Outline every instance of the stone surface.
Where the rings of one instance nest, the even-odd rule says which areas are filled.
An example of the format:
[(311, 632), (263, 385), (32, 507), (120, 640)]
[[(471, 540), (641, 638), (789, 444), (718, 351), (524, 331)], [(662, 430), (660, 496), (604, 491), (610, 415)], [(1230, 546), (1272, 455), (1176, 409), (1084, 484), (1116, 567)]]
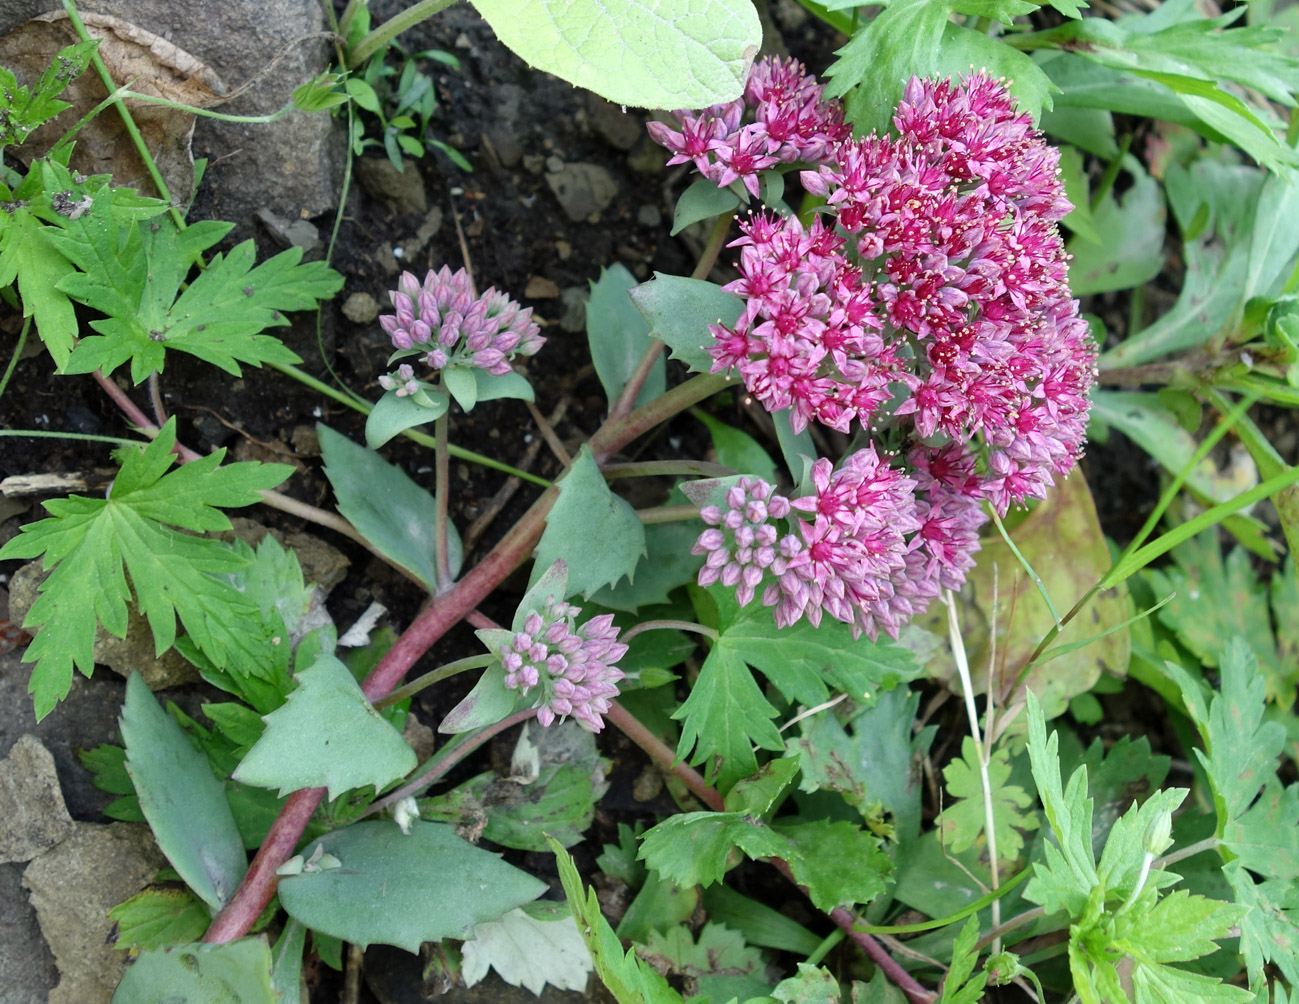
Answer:
[(35, 913), (21, 885), (22, 866), (0, 863), (0, 1004), (45, 1004), (50, 990), (59, 981), (54, 959), (40, 934)]
[(313, 253), (322, 247), (318, 228), (306, 219), (288, 220), (264, 208), (257, 211), (256, 217), (274, 241), (282, 247), (287, 248), (292, 246), (301, 248), (306, 258), (316, 257)]
[[(95, 663), (107, 666), (124, 677), (132, 671), (139, 672), (152, 691), (195, 682), (201, 679), (198, 671), (172, 648), (160, 656), (156, 655), (152, 632), (147, 622), (132, 602), (129, 606), (127, 633), (124, 639), (112, 635), (101, 627), (97, 629), (94, 650)], [(10, 584), (10, 608), (13, 619), (23, 620), (38, 596), (37, 591), (46, 574), (41, 567), (42, 561), (38, 559), (23, 566), (12, 578)], [(39, 629), (31, 628), (29, 632), (38, 633)]]
[(561, 330), (572, 333), (585, 331), (585, 316), (586, 304), (589, 297), (589, 291), (579, 286), (565, 287), (561, 294), (561, 301), (565, 309), (560, 321)]
[(119, 822), (107, 825), (79, 823), (69, 837), (31, 863), (23, 873), (22, 886), (27, 889), (43, 935), (54, 956), (59, 972), (59, 984), (49, 993), (49, 1004), (108, 1004), (123, 972), (126, 955), (111, 945), (114, 923), (107, 915), (109, 910), (141, 890), (166, 863), (146, 825)]
[(567, 216), (575, 222), (587, 221), (595, 214), (609, 206), (617, 194), (617, 183), (605, 168), (591, 163), (578, 162), (565, 164), (559, 169), (546, 172), (545, 179)]
[[(258, 115), (276, 111), (291, 102), (293, 90), (328, 67), (331, 55), (323, 10), (317, 0), (225, 0), (217, 5), (207, 0), (79, 0), (80, 11), (113, 16), (163, 38), (185, 50), (214, 71), (233, 96), (219, 110), (231, 115)], [(343, 123), (326, 113), (308, 114), (295, 111), (273, 123), (249, 124), (200, 119), (194, 129), (193, 155), (210, 161), (191, 216), (235, 221), (235, 239), (251, 236), (253, 214), (263, 208), (289, 219), (311, 218), (334, 207), (346, 148)], [(34, 14), (61, 9), (60, 0), (5, 0), (0, 3), (0, 32), (9, 32)]]
[(408, 159), (403, 161), (404, 169), (399, 172), (387, 157), (367, 157), (355, 160), (354, 171), (358, 183), (370, 196), (387, 201), (396, 213), (417, 212), (423, 214), (429, 210), (423, 181), (415, 164)]
[(642, 136), (644, 127), (640, 117), (629, 113), (620, 107), (593, 93), (587, 92), (587, 109), (590, 122), (595, 131), (614, 147), (621, 150), (630, 150)]
[(0, 705), (5, 711), (0, 717), (0, 755), (6, 755), (25, 733), (35, 735), (52, 754), (66, 804), (74, 819), (99, 819), (103, 808), (117, 797), (93, 787), (91, 775), (80, 764), (76, 751), (117, 739), (117, 718), (124, 696), (125, 682), (114, 674), (99, 672), (91, 680), (75, 674), (69, 694), (49, 715), (37, 724), (28, 688), (31, 666), (20, 662), (23, 652), (19, 650), (0, 656)]
[(24, 734), (0, 763), (0, 863), (27, 862), (68, 837), (75, 825), (67, 809), (60, 788), (53, 757), (34, 735)]

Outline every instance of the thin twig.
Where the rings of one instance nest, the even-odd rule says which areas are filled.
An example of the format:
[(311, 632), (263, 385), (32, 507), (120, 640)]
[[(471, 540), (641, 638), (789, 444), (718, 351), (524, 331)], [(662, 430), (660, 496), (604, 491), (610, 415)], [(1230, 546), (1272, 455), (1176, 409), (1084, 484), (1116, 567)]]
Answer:
[(553, 426), (540, 411), (532, 401), (523, 401), (538, 428), (543, 439), (562, 466), (567, 467), (573, 462), (571, 456), (557, 435)]

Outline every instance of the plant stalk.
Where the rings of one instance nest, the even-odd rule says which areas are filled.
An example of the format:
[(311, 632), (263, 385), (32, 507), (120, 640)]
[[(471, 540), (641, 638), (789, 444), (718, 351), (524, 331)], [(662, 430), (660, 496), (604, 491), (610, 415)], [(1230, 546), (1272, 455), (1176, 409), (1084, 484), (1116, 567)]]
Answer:
[(448, 431), (449, 415), (445, 413), (435, 421), (435, 480), (434, 495), (435, 511), (434, 534), (437, 593), (441, 593), (450, 588), (452, 581), (449, 563), (448, 544), (449, 471), (448, 442)]
[(452, 4), (456, 0), (421, 0), (388, 20), (364, 36), (348, 56), (348, 68), (355, 68), (360, 65), (399, 34)]

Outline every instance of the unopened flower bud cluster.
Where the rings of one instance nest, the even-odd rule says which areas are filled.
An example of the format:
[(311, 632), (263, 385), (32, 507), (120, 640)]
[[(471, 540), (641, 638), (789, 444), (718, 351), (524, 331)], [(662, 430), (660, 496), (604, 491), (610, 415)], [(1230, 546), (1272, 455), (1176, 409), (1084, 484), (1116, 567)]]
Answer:
[[(395, 312), (378, 319), (399, 355), (421, 354), (426, 365), (436, 372), (454, 366), (480, 369), (499, 377), (512, 371), (508, 360), (516, 356), (532, 356), (544, 343), (530, 308), (521, 308), (519, 304), (493, 287), (475, 297), (472, 282), (464, 268), (453, 273), (444, 265), (438, 272), (429, 271), (422, 283), (410, 272), (401, 273), (398, 290), (389, 293)], [(380, 385), (402, 397), (417, 393), (419, 386), (413, 366), (403, 363), (394, 374), (380, 377)]]
[(603, 726), (603, 716), (618, 693), (617, 683), (625, 676), (615, 665), (627, 651), (627, 646), (617, 641), (619, 631), (609, 614), (599, 615), (578, 626), (575, 622), (581, 608), (550, 598), (540, 610), (529, 613), (522, 627), (498, 652), (505, 672), (505, 686), (523, 692), (538, 690), (537, 720), (543, 727), (570, 715), (591, 732), (599, 732)]

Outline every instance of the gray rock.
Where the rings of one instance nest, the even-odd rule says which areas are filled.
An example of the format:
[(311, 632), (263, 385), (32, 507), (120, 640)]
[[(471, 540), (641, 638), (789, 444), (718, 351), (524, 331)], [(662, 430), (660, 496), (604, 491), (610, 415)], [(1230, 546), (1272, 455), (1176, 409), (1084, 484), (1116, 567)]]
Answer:
[(561, 291), (561, 300), (564, 310), (559, 323), (562, 330), (572, 333), (577, 333), (585, 330), (585, 310), (589, 294), (588, 290), (580, 286), (570, 286)]
[(26, 862), (36, 857), (66, 838), (74, 827), (61, 793), (53, 757), (33, 734), (24, 734), (0, 763), (0, 862)]
[[(95, 663), (107, 666), (124, 677), (132, 671), (139, 672), (152, 691), (198, 681), (202, 679), (197, 670), (174, 649), (169, 649), (160, 656), (156, 655), (152, 631), (147, 622), (132, 602), (129, 606), (126, 638), (118, 638), (101, 627), (97, 629), (94, 650)], [(10, 584), (11, 618), (21, 622), (36, 599), (38, 587), (46, 576), (39, 559), (22, 567), (12, 578)], [(38, 634), (38, 629), (27, 629)]]
[(49, 995), (49, 1004), (108, 1004), (124, 969), (127, 954), (112, 947), (113, 923), (107, 911), (142, 890), (166, 862), (146, 825), (119, 822), (107, 825), (79, 823), (69, 837), (31, 863), (23, 873), (22, 886), (27, 889), (43, 935), (54, 956), (61, 979)]
[(59, 980), (53, 957), (40, 935), (35, 913), (21, 887), (21, 867), (4, 863), (0, 868), (0, 1004), (45, 1004), (50, 990)]
[(617, 183), (605, 168), (594, 164), (579, 162), (564, 165), (561, 170), (546, 173), (545, 178), (567, 216), (574, 222), (588, 221), (592, 216), (610, 205), (617, 194)]
[(93, 787), (91, 774), (81, 766), (76, 751), (103, 743), (117, 741), (117, 719), (124, 696), (124, 680), (111, 673), (99, 672), (91, 680), (75, 673), (69, 694), (49, 715), (37, 724), (28, 687), (31, 665), (19, 662), (23, 653), (19, 650), (0, 656), (0, 705), (5, 711), (0, 717), (0, 755), (6, 754), (26, 733), (34, 734), (52, 754), (68, 809), (75, 819), (98, 819), (104, 807), (117, 797)]
[(651, 229), (655, 229), (661, 226), (662, 220), (661, 212), (658, 207), (652, 204), (645, 204), (640, 206), (637, 212), (637, 222), (640, 226)]
[(622, 108), (588, 91), (587, 98), (587, 109), (591, 125), (606, 141), (619, 150), (630, 150), (644, 133), (644, 127), (640, 118), (627, 112)]
[(368, 157), (357, 160), (354, 167), (358, 184), (371, 196), (387, 201), (396, 212), (427, 212), (428, 205), (423, 181), (414, 163), (408, 159), (403, 161), (404, 169), (399, 172), (388, 158)]
[[(217, 5), (208, 0), (80, 0), (80, 11), (114, 16), (171, 41), (207, 65), (236, 95), (219, 109), (234, 116), (272, 113), (290, 103), (293, 90), (328, 67), (331, 55), (323, 12), (317, 0), (227, 0)], [(314, 218), (335, 206), (346, 142), (341, 121), (325, 113), (308, 114), (296, 111), (270, 124), (244, 124), (199, 118), (193, 135), (193, 156), (208, 158), (209, 165), (192, 216), (235, 221), (235, 238), (250, 236), (252, 216), (262, 207), (288, 219)], [(62, 9), (59, 0), (0, 0), (0, 34), (9, 32), (36, 14)]]
[(370, 324), (377, 318), (380, 309), (378, 301), (371, 294), (363, 292), (358, 292), (350, 295), (344, 302), (341, 309), (345, 317), (356, 324)]
[(287, 220), (264, 208), (257, 211), (256, 217), (263, 225), (272, 238), (284, 248), (295, 246), (301, 248), (306, 256), (310, 257), (321, 245), (318, 228), (305, 219)]

